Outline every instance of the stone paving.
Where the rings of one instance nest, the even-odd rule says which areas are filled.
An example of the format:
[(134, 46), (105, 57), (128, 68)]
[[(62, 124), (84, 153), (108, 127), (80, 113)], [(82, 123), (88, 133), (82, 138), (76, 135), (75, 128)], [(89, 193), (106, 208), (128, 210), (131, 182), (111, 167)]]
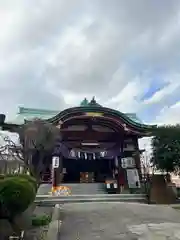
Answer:
[(134, 203), (78, 203), (74, 204), (65, 204), (63, 208), (62, 218), (63, 222), (61, 230), (61, 240), (93, 240), (97, 239), (110, 240), (120, 239), (133, 240), (137, 239), (142, 240), (147, 240), (145, 239), (153, 240), (160, 239), (158, 240), (169, 239), (180, 239), (180, 212), (167, 206), (161, 206), (149, 205)]
[[(39, 215), (48, 214), (46, 215), (51, 215), (53, 209), (51, 208), (53, 207), (36, 207), (35, 212), (34, 210), (34, 214)], [(43, 194), (47, 195), (51, 190), (51, 186), (53, 185), (49, 184), (41, 184), (39, 188), (37, 194), (41, 195), (45, 195)]]
[(37, 194), (41, 195), (45, 194), (43, 195), (47, 195), (51, 190), (52, 184), (41, 184), (38, 190)]
[[(29, 229), (28, 231), (25, 231), (25, 240), (34, 240), (43, 239), (43, 235), (46, 235), (48, 230), (47, 226), (45, 226), (43, 227), (37, 228), (37, 227)], [(52, 214), (53, 208), (51, 207), (36, 207), (34, 211), (34, 214), (38, 216), (41, 216), (45, 214), (50, 215)], [(41, 195), (45, 194), (46, 195), (50, 192), (51, 188), (51, 184), (41, 184), (39, 188), (37, 194)], [(53, 239), (52, 237), (51, 239)]]

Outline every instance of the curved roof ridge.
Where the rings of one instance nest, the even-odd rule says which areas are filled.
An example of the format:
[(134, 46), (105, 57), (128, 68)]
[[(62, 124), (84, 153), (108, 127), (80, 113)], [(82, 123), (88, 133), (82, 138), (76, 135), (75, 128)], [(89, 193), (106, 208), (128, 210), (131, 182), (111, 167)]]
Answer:
[(38, 117), (43, 119), (46, 120), (50, 120), (55, 119), (63, 113), (73, 111), (81, 111), (86, 112), (91, 111), (89, 112), (107, 111), (110, 113), (114, 114), (117, 116), (121, 117), (124, 121), (133, 126), (135, 126), (139, 128), (147, 128), (151, 129), (151, 128), (156, 126), (157, 125), (153, 125), (145, 124), (138, 118), (136, 113), (124, 113), (114, 109), (109, 108), (96, 105), (86, 105), (88, 106), (83, 106), (68, 108), (64, 110), (60, 111), (54, 110), (43, 109), (29, 108), (19, 107), (19, 112), (17, 118), (27, 118), (27, 119), (35, 117), (38, 115)]
[(142, 128), (151, 130), (153, 128), (157, 126), (155, 125), (150, 125), (139, 122), (133, 120), (125, 114), (116, 110), (110, 108), (104, 107), (92, 106), (89, 106), (85, 107), (79, 107), (69, 108), (63, 111), (62, 111), (57, 115), (47, 120), (51, 122), (56, 121), (57, 119), (62, 117), (62, 116), (67, 114), (71, 112), (80, 112), (78, 111), (87, 112), (107, 112), (113, 115), (118, 116), (126, 123), (138, 128), (142, 129), (144, 129)]

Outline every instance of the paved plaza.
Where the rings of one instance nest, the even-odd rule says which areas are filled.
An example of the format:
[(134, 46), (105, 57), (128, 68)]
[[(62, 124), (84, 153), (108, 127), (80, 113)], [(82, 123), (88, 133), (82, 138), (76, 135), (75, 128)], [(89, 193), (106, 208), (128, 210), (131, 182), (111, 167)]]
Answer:
[(50, 190), (51, 192), (52, 184), (41, 184), (38, 190), (37, 195), (45, 195), (49, 194)]
[[(61, 230), (61, 240), (93, 240), (97, 239), (110, 240), (120, 239), (133, 240), (137, 239), (142, 240), (148, 239), (151, 240), (176, 239), (180, 239), (180, 211), (172, 209), (171, 207), (165, 206), (148, 205), (136, 203), (83, 203), (63, 204), (62, 217), (63, 222)], [(51, 189), (51, 184), (42, 184), (38, 190), (38, 194), (48, 194)]]
[(76, 204), (65, 204), (63, 208), (62, 217), (63, 222), (61, 232), (61, 240), (93, 240), (97, 239), (110, 240), (120, 239), (133, 240), (137, 239), (142, 240), (149, 239), (153, 240), (160, 239), (158, 240), (169, 239), (180, 239), (180, 212), (167, 206), (161, 206), (149, 205), (134, 203), (78, 203)]

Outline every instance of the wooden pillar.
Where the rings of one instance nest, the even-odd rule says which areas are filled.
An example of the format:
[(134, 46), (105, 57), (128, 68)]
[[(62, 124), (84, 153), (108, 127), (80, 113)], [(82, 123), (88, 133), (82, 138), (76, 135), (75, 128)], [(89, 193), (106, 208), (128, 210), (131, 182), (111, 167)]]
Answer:
[(121, 157), (118, 156), (118, 168), (117, 181), (118, 189), (118, 193), (120, 193), (120, 180), (119, 182), (120, 176), (120, 171), (121, 161)]
[(124, 137), (123, 137), (120, 143), (120, 156), (118, 156), (118, 177), (117, 181), (118, 185), (118, 190), (120, 193), (120, 177), (122, 176), (120, 176), (122, 173), (121, 158), (122, 160), (124, 149), (123, 151), (124, 147)]

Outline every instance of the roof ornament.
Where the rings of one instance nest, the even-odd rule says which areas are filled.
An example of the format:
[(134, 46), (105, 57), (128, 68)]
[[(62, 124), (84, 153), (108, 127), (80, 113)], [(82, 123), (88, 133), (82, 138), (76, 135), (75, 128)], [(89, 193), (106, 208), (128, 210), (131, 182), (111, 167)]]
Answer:
[(97, 103), (95, 99), (95, 97), (94, 95), (91, 101), (90, 100), (90, 105), (96, 105)]
[(84, 107), (82, 106), (88, 106), (89, 102), (88, 102), (87, 98), (83, 98), (85, 99), (80, 103), (80, 106)]
[(91, 106), (96, 107), (103, 107), (101, 105), (96, 102), (95, 97), (94, 95), (91, 101), (88, 101), (86, 97), (84, 99), (80, 104), (80, 107), (93, 107)]

